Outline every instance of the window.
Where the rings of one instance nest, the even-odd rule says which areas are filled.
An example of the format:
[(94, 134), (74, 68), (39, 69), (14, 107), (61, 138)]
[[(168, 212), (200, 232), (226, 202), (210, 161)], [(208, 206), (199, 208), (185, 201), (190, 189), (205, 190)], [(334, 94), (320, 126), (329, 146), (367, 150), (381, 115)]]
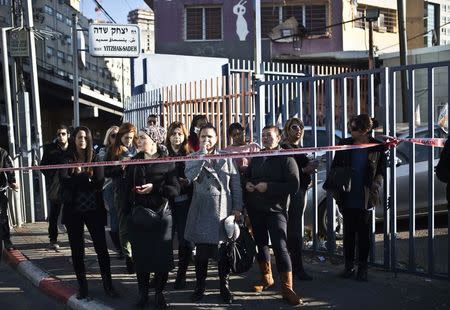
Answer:
[(47, 45), (46, 50), (47, 57), (50, 57), (54, 55), (54, 49), (52, 47), (48, 47)]
[[(384, 32), (397, 33), (397, 11), (392, 9), (375, 7), (359, 4), (357, 8), (357, 13), (355, 18), (361, 17), (366, 15), (366, 10), (371, 9), (379, 9), (380, 14), (378, 20), (373, 23), (373, 27), (374, 31), (380, 32)], [(367, 27), (367, 23), (363, 20), (358, 20), (353, 23), (355, 28), (360, 28), (364, 29)]]
[(65, 60), (64, 56), (64, 52), (58, 50), (57, 53), (57, 55), (58, 59), (63, 60)]
[(58, 69), (57, 71), (57, 75), (62, 76), (60, 77), (65, 77), (66, 73), (62, 70)]
[(193, 7), (189, 8), (186, 8), (186, 40), (222, 40), (222, 9), (219, 7), (209, 7), (205, 8), (197, 7)]
[(73, 56), (71, 55), (67, 55), (67, 61), (70, 63), (74, 62), (73, 61)]
[(66, 17), (66, 24), (71, 27), (72, 25), (72, 20), (71, 19)]
[(44, 8), (44, 12), (49, 15), (53, 15), (54, 13), (54, 12), (53, 8), (47, 5), (45, 5)]
[(0, 5), (11, 6), (11, 1), (9, 0), (0, 0)]
[(328, 9), (327, 5), (288, 5), (286, 6), (263, 6), (261, 9), (261, 29), (263, 37), (267, 37), (267, 34), (271, 32), (272, 29), (288, 19), (292, 17), (295, 17), (299, 24), (303, 25), (307, 30), (309, 35), (321, 35), (326, 34), (328, 30), (326, 27), (328, 23)]
[(63, 22), (64, 20), (64, 18), (62, 14), (58, 12), (57, 11), (56, 16), (57, 20)]

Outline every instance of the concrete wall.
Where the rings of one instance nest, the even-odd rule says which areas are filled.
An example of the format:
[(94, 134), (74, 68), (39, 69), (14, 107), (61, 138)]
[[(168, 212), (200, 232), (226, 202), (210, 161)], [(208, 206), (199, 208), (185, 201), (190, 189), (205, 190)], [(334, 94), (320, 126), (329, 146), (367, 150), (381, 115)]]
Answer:
[[(445, 46), (440, 46), (410, 50), (408, 53), (408, 64), (419, 64), (444, 61), (450, 61), (450, 45)], [(426, 69), (421, 69), (414, 72), (415, 92), (415, 103), (420, 109), (420, 114), (421, 124), (425, 123), (427, 119), (428, 109), (428, 90), (427, 88), (428, 78)], [(446, 67), (435, 69), (434, 82), (434, 89), (435, 93), (434, 97), (435, 105), (435, 110), (436, 118), (441, 106), (448, 102), (448, 71)], [(398, 53), (392, 53), (381, 55), (380, 58), (383, 62), (383, 67), (387, 67), (398, 66), (400, 62)], [(398, 121), (401, 122), (402, 108), (401, 102), (402, 102), (400, 78), (398, 73), (397, 75), (396, 82), (396, 93), (397, 113)]]
[[(214, 77), (219, 77), (223, 75), (223, 66), (228, 64), (228, 58), (201, 57), (163, 54), (144, 54), (134, 60), (134, 72), (133, 76), (134, 82), (134, 89), (133, 93), (136, 94), (167, 86), (213, 78)], [(144, 81), (145, 75), (147, 78), (147, 82)]]

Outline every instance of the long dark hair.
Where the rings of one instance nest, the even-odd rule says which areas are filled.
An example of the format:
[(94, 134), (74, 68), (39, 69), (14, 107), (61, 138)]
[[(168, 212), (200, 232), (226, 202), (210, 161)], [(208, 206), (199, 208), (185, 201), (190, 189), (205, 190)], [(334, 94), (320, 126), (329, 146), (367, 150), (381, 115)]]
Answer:
[(171, 145), (170, 138), (173, 134), (175, 130), (179, 128), (182, 132), (184, 136), (184, 140), (180, 148), (181, 154), (182, 155), (187, 155), (189, 152), (188, 141), (188, 137), (186, 128), (182, 122), (174, 121), (176, 122), (171, 123), (168, 129), (168, 130), (165, 143), (167, 148), (168, 148), (169, 154), (174, 154), (174, 150), (173, 150)]
[[(69, 140), (68, 150), (71, 157), (75, 162), (79, 162), (81, 158), (79, 158), (76, 146), (76, 142), (75, 142), (77, 134), (81, 131), (84, 131), (86, 134), (86, 141), (87, 145), (85, 151), (85, 162), (89, 163), (93, 161), (94, 159), (93, 141), (92, 134), (89, 128), (84, 126), (79, 126), (74, 129), (72, 134)], [(85, 172), (86, 170), (91, 176), (93, 173), (93, 169), (91, 166), (90, 168), (86, 168)]]
[(357, 128), (363, 131), (367, 131), (368, 134), (371, 134), (372, 130), (377, 127), (379, 126), (379, 122), (374, 118), (372, 118), (367, 114), (360, 114), (354, 116), (350, 118), (349, 123), (349, 128), (351, 124), (353, 121)]
[(200, 120), (206, 120), (207, 123), (208, 121), (206, 115), (195, 115), (192, 120), (190, 128), (190, 133), (189, 131), (190, 136), (197, 136), (195, 132), (195, 128), (197, 124)]

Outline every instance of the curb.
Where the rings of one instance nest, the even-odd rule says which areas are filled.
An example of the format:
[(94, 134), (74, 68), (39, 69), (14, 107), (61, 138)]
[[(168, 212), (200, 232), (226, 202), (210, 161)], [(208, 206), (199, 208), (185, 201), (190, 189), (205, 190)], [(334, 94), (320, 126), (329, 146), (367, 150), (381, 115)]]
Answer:
[(68, 306), (68, 308), (76, 310), (111, 310), (114, 309), (98, 301), (92, 299), (88, 300), (80, 300), (76, 298), (77, 290), (72, 286), (64, 283), (59, 279), (52, 276), (38, 267), (30, 261), (18, 250), (9, 250), (4, 249), (2, 253), (6, 263), (15, 269), (41, 291), (55, 300)]

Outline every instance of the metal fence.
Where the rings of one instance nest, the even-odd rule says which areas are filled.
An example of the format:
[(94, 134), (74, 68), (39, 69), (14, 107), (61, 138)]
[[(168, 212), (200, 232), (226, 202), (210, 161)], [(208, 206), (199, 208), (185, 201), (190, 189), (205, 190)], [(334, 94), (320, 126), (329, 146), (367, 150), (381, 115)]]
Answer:
[[(335, 145), (336, 140), (347, 136), (347, 130), (343, 130), (339, 134), (338, 128), (346, 129), (349, 115), (365, 112), (377, 117), (381, 124), (376, 134), (410, 137), (447, 137), (448, 133), (437, 125), (435, 100), (448, 102), (450, 62), (443, 62), (346, 73), (327, 76), (315, 76), (255, 82), (255, 99), (258, 117), (255, 121), (258, 135), (265, 124), (278, 122), (277, 117), (284, 123), (289, 117), (298, 116), (311, 126), (313, 146), (326, 145)], [(432, 147), (404, 144), (390, 150), (388, 155), (389, 163), (385, 176), (384, 209), (372, 212), (372, 238), (370, 262), (394, 271), (405, 271), (450, 279), (450, 240), (448, 236), (448, 226), (450, 219), (445, 198), (445, 185), (435, 178), (434, 167), (437, 163), (440, 152)], [(313, 179), (313, 185), (308, 194), (308, 205), (305, 214), (305, 225), (312, 226), (312, 249), (316, 251), (321, 250), (320, 227), (325, 224), (326, 233), (325, 237), (326, 251), (336, 253), (336, 231), (343, 223), (339, 221), (340, 215), (332, 198), (322, 188), (323, 181), (330, 168), (334, 153), (328, 152), (325, 156), (327, 163), (325, 171), (316, 175)], [(359, 82), (364, 79), (368, 82), (366, 100), (360, 100), (359, 89), (353, 90), (353, 99), (348, 90), (348, 80)], [(408, 92), (406, 96), (406, 106), (402, 107), (399, 78), (402, 71), (406, 71), (408, 79)], [(435, 229), (435, 219), (439, 212), (447, 213), (445, 228)], [(426, 219), (426, 227), (421, 229), (420, 234), (416, 231), (416, 219)], [(407, 229), (403, 232), (398, 230), (401, 217), (405, 217)], [(402, 120), (397, 117), (403, 112), (403, 108), (407, 109), (407, 118)], [(382, 227), (382, 233), (375, 230), (377, 224)], [(418, 125), (418, 119), (426, 120), (423, 125)], [(325, 141), (320, 141), (320, 135), (325, 136)], [(316, 91), (320, 84), (322, 91)]]
[[(226, 127), (232, 122), (237, 121), (248, 127), (252, 140), (260, 141), (261, 128), (268, 123), (281, 125), (289, 118), (294, 116), (303, 119), (311, 135), (313, 146), (334, 145), (339, 138), (347, 137), (347, 122), (350, 115), (365, 112), (377, 117), (381, 125), (376, 134), (410, 137), (445, 137), (449, 134), (438, 127), (436, 117), (441, 107), (448, 104), (450, 62), (443, 62), (419, 65), (385, 68), (368, 71), (352, 71), (329, 75), (305, 74), (296, 71), (290, 75), (284, 69), (279, 72), (268, 70), (264, 81), (252, 81), (252, 70), (242, 65), (232, 67), (228, 76), (211, 80), (168, 87), (138, 96), (126, 103), (125, 120), (143, 127), (147, 115), (153, 113), (161, 115), (162, 124), (166, 126), (172, 121), (179, 120), (189, 124), (193, 115), (200, 113), (207, 115), (220, 131), (220, 147), (226, 147)], [(450, 240), (448, 236), (448, 225), (450, 219), (445, 200), (445, 186), (435, 178), (434, 167), (437, 163), (439, 151), (433, 147), (402, 144), (388, 152), (389, 166), (385, 172), (384, 197), (384, 207), (372, 213), (372, 244), (370, 254), (371, 263), (393, 271), (405, 271), (450, 279)], [(341, 216), (332, 199), (321, 188), (334, 154), (330, 152), (325, 155), (327, 166), (313, 178), (313, 184), (308, 193), (308, 204), (305, 214), (305, 225), (311, 227), (312, 250), (317, 251), (325, 250), (334, 254), (341, 252), (341, 243), (336, 241), (335, 231), (342, 228)], [(402, 106), (402, 95), (400, 91), (400, 76), (403, 71), (407, 73), (409, 90), (405, 97), (407, 106)], [(447, 215), (445, 228), (436, 228), (435, 219), (441, 212)], [(416, 220), (425, 221), (427, 226), (417, 231)], [(406, 230), (397, 229), (399, 222), (406, 226)], [(406, 118), (397, 117), (404, 115), (407, 110)], [(316, 158), (322, 154), (313, 154)], [(327, 71), (319, 73), (334, 73)]]

